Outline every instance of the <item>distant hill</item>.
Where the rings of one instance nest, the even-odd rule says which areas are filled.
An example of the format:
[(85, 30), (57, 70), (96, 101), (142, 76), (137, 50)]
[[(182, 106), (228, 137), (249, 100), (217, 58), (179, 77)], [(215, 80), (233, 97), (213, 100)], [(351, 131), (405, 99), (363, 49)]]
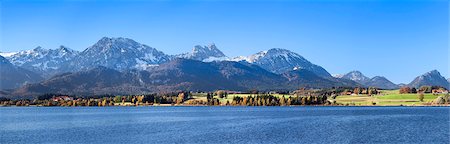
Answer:
[(417, 77), (411, 82), (406, 86), (413, 87), (418, 88), (418, 87), (427, 85), (428, 86), (441, 86), (446, 88), (450, 88), (448, 80), (446, 80), (437, 70), (433, 70)]
[(284, 77), (288, 79), (288, 83), (287, 85), (292, 87), (292, 89), (297, 89), (301, 87), (316, 88), (323, 88), (340, 87), (344, 87), (349, 86), (353, 87), (356, 86), (360, 86), (359, 84), (353, 81), (349, 80), (342, 79), (336, 78), (325, 78), (318, 76), (314, 73), (307, 70), (301, 69), (297, 69), (299, 70), (293, 70), (282, 74)]
[(375, 87), (383, 89), (398, 89), (399, 87), (399, 86), (393, 83), (386, 78), (381, 76), (376, 76), (372, 78), (371, 78), (369, 82), (365, 83), (364, 85), (371, 87)]
[(393, 83), (386, 78), (381, 76), (376, 76), (372, 78), (367, 77), (359, 71), (352, 71), (348, 73), (340, 76), (340, 78), (345, 79), (352, 80), (361, 84), (366, 87), (375, 87), (383, 89), (395, 89), (399, 88), (399, 86)]

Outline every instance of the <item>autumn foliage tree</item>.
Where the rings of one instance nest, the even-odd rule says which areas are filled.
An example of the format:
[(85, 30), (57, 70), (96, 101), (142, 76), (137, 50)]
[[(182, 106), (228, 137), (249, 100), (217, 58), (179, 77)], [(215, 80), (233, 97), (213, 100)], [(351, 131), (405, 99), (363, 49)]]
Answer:
[(411, 88), (407, 87), (401, 87), (399, 91), (400, 94), (404, 94), (411, 93)]

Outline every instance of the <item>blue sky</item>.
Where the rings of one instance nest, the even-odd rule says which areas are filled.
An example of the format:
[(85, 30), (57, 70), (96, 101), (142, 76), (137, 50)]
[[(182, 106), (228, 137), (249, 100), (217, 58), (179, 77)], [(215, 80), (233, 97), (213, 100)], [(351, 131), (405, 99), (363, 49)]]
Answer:
[(196, 44), (205, 45), (213, 41), (227, 56), (247, 55), (272, 48), (285, 48), (298, 53), (314, 63), (322, 66), (332, 74), (343, 73), (353, 70), (359, 70), (370, 77), (378, 75), (384, 76), (396, 83), (408, 83), (416, 76), (434, 69), (439, 70), (444, 77), (449, 77), (449, 3), (445, 0), (385, 0), (381, 1), (373, 0), (368, 1), (354, 0), (339, 1), (335, 0), (317, 1), (308, 0), (298, 1), (258, 1), (254, 0), (238, 1), (184, 1), (178, 0), (142, 1), (89, 1), (85, 0), (69, 1), (24, 1), (2, 0), (0, 4), (0, 51), (15, 51), (31, 49), (37, 46), (54, 49), (62, 45), (81, 51), (93, 44), (102, 37), (127, 37), (156, 48), (168, 54), (176, 54), (189, 51)]

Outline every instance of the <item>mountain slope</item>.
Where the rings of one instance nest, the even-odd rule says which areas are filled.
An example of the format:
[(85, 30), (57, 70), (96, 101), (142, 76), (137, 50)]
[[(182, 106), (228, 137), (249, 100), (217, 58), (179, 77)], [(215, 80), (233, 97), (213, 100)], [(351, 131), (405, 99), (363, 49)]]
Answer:
[(242, 90), (243, 88), (236, 85), (233, 81), (226, 78), (221, 74), (219, 69), (210, 63), (205, 63), (200, 61), (184, 59), (175, 59), (171, 61), (162, 65), (151, 70), (148, 81), (143, 82), (153, 85), (154, 89), (159, 91), (182, 90), (202, 90), (206, 91), (218, 89), (237, 89)]
[(411, 82), (406, 86), (413, 87), (419, 88), (418, 87), (427, 85), (428, 86), (441, 86), (446, 88), (450, 88), (448, 81), (436, 70), (433, 70), (417, 77)]
[(7, 59), (2, 56), (0, 56), (0, 89), (10, 89), (17, 88), (27, 83), (31, 83), (36, 82), (42, 80), (42, 77), (41, 77), (37, 74), (22, 68), (17, 67), (10, 63)]
[(118, 70), (139, 69), (143, 70), (156, 65), (169, 61), (170, 57), (162, 52), (157, 50), (156, 49), (127, 38), (112, 38), (104, 37), (95, 44), (82, 52), (75, 58), (64, 67), (72, 71), (85, 70), (97, 67), (102, 66)]
[[(250, 84), (254, 83), (262, 85), (255, 85), (257, 89), (268, 88), (271, 83), (263, 79), (271, 80), (280, 78), (279, 76), (259, 68), (250, 67), (239, 63), (233, 62), (206, 63), (194, 60), (182, 59), (174, 59), (174, 60), (152, 68), (147, 71), (143, 71), (133, 70), (120, 72), (106, 67), (99, 67), (85, 71), (71, 73), (67, 73), (55, 76), (38, 84), (27, 85), (15, 91), (12, 95), (29, 96), (33, 96), (45, 93), (86, 94), (138, 94), (154, 92), (161, 92), (181, 90), (206, 91), (210, 91), (219, 89), (242, 90), (248, 90), (249, 87), (253, 88)], [(261, 82), (267, 82), (264, 86)], [(269, 75), (266, 79), (265, 74)]]
[(232, 60), (235, 61), (245, 61), (252, 64), (255, 64), (271, 72), (279, 74), (293, 70), (298, 69), (304, 69), (314, 73), (320, 77), (331, 78), (331, 75), (323, 68), (317, 65), (313, 64), (298, 54), (285, 49), (275, 48), (265, 51), (259, 52), (253, 55), (246, 57), (237, 57)]
[(227, 59), (226, 55), (221, 52), (215, 45), (216, 44), (212, 43), (207, 46), (202, 46), (198, 45), (194, 46), (194, 47), (191, 52), (178, 55), (176, 57), (180, 58), (191, 59), (201, 61), (209, 62), (218, 60), (220, 60), (218, 61)]
[(13, 95), (26, 96), (31, 96), (40, 94), (51, 93), (60, 93), (69, 94), (86, 95), (109, 94), (126, 94), (131, 91), (132, 92), (140, 92), (139, 90), (144, 87), (139, 87), (139, 82), (134, 81), (133, 77), (130, 77), (129, 73), (122, 73), (118, 71), (104, 67), (98, 67), (87, 71), (83, 71), (71, 73), (66, 73), (55, 76), (49, 79), (39, 83), (27, 85), (15, 91)]

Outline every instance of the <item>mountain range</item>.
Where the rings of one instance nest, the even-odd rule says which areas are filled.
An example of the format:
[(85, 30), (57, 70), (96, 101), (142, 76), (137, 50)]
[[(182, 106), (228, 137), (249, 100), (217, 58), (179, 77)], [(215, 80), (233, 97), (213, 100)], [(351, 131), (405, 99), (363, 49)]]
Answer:
[(255, 65), (230, 61), (225, 61), (203, 62), (195, 60), (177, 58), (161, 65), (145, 71), (134, 70), (120, 71), (101, 66), (96, 68), (85, 71), (73, 72), (57, 75), (51, 78), (38, 83), (26, 85), (14, 91), (12, 95), (27, 97), (44, 93), (58, 93), (84, 95), (111, 94), (131, 94), (155, 92), (166, 92), (182, 90), (197, 91), (211, 91), (221, 89), (235, 90), (239, 91), (260, 90), (264, 91), (273, 90), (293, 90), (302, 87), (316, 88), (339, 87), (345, 87), (359, 85), (355, 82), (332, 78), (328, 79), (320, 77), (309, 71), (300, 69), (287, 72), (283, 74), (278, 74), (272, 73)]
[[(293, 90), (302, 87), (321, 88), (339, 86), (371, 86), (386, 89), (394, 89), (400, 87), (381, 76), (370, 78), (364, 76), (361, 72), (353, 71), (340, 77), (333, 77), (322, 67), (312, 63), (300, 55), (286, 49), (274, 48), (248, 56), (242, 56), (231, 58), (227, 56), (216, 47), (213, 43), (205, 46), (197, 45), (189, 52), (176, 55), (168, 55), (154, 48), (127, 38), (115, 38), (103, 37), (93, 45), (80, 52), (61, 46), (56, 49), (46, 49), (39, 47), (31, 50), (9, 53), (0, 53), (3, 57), (1, 80), (14, 79), (7, 84), (0, 85), (0, 89), (15, 89), (10, 95), (30, 95), (46, 93), (102, 94), (132, 94), (158, 91), (189, 90), (207, 91), (220, 89), (239, 90), (248, 90), (252, 89), (265, 90)], [(417, 78), (419, 82), (408, 85), (415, 86), (425, 84), (445, 84), (440, 80), (434, 80), (435, 74), (430, 77)], [(6, 73), (20, 74), (21, 76), (6, 77)], [(21, 75), (26, 75), (34, 77), (25, 77)], [(428, 82), (427, 79), (433, 79)]]
[(58, 49), (45, 49), (39, 46), (31, 50), (22, 51), (15, 53), (9, 53), (8, 60), (13, 64), (17, 66), (34, 72), (42, 75), (47, 76), (58, 73), (60, 69), (64, 64), (66, 62), (73, 59), (79, 52), (71, 49), (61, 45)]
[(375, 87), (383, 89), (397, 89), (404, 86), (419, 88), (421, 86), (439, 86), (444, 87), (448, 89), (450, 89), (450, 77), (449, 79), (445, 79), (437, 70), (433, 70), (416, 77), (413, 81), (408, 84), (395, 84), (390, 81), (386, 78), (381, 76), (376, 76), (372, 78), (367, 77), (364, 75), (359, 71), (352, 71), (346, 74), (336, 75), (333, 77), (351, 80), (363, 85), (363, 86), (368, 87)]

